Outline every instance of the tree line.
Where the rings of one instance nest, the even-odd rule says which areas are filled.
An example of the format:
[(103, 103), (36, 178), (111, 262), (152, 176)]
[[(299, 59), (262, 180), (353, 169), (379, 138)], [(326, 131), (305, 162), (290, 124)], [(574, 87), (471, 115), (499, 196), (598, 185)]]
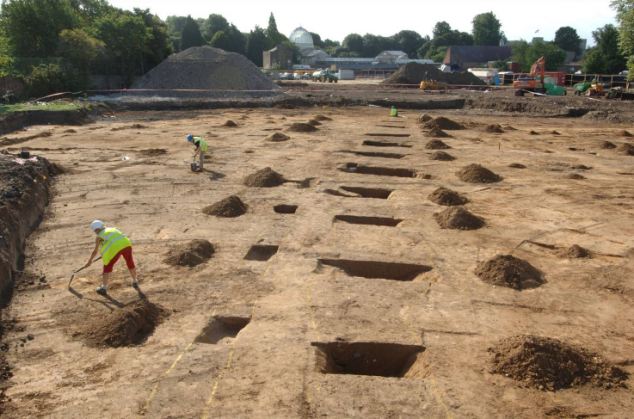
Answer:
[[(194, 46), (209, 45), (245, 55), (258, 66), (262, 66), (262, 52), (284, 43), (294, 49), (298, 59), (298, 49), (279, 31), (272, 13), (265, 28), (257, 26), (248, 32), (243, 32), (219, 14), (211, 14), (205, 19), (194, 19), (190, 16), (170, 16), (164, 21), (146, 9), (123, 10), (110, 5), (107, 0), (8, 0), (3, 2), (0, 14), (0, 76), (11, 75), (25, 80), (31, 96), (66, 90), (81, 90), (88, 87), (91, 75), (116, 75), (121, 77), (124, 85), (129, 85), (134, 78), (148, 71), (172, 53)], [(525, 72), (539, 56), (546, 56), (548, 69), (556, 69), (562, 64), (567, 50), (581, 56), (580, 39), (575, 29), (567, 26), (559, 29), (551, 42), (538, 38), (531, 41), (507, 41), (502, 25), (492, 11), (473, 17), (471, 32), (463, 32), (452, 28), (448, 22), (437, 22), (430, 35), (423, 36), (412, 30), (403, 30), (391, 36), (349, 34), (341, 42), (329, 39), (322, 39), (318, 33), (312, 33), (315, 46), (336, 57), (373, 57), (385, 50), (402, 50), (412, 58), (427, 58), (441, 62), (448, 47), (454, 45), (511, 45), (513, 53), (512, 60), (518, 62)], [(596, 45), (585, 52), (584, 69), (591, 73), (613, 73), (623, 70), (627, 64), (634, 69), (634, 0), (612, 0), (619, 26), (607, 25), (592, 32)]]

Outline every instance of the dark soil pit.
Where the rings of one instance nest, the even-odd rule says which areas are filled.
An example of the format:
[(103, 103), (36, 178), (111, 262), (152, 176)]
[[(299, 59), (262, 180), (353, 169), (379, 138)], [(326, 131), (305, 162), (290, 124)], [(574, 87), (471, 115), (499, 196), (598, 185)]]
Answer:
[(529, 133), (529, 135), (540, 135), (540, 133), (536, 131), (532, 130)]
[(579, 165), (575, 165), (571, 166), (571, 169), (578, 170), (583, 170), (585, 171), (590, 170), (593, 168), (582, 164)]
[(492, 285), (509, 287), (518, 290), (537, 288), (545, 283), (542, 273), (534, 267), (528, 262), (510, 255), (498, 255), (488, 261), (482, 262), (476, 268), (475, 273), (481, 280)]
[(560, 254), (563, 257), (574, 259), (577, 258), (591, 258), (591, 252), (587, 249), (575, 244), (570, 247), (561, 251)]
[(625, 144), (621, 144), (618, 148), (618, 151), (625, 155), (634, 156), (634, 145), (627, 143), (623, 143)]
[(566, 176), (567, 179), (578, 180), (582, 180), (586, 179), (586, 177), (582, 175), (574, 173)]
[(166, 149), (158, 148), (155, 148), (151, 149), (145, 149), (140, 151), (139, 153), (140, 155), (150, 157), (154, 157), (163, 155), (167, 154), (167, 150)]
[(247, 212), (248, 206), (238, 197), (233, 195), (204, 208), (203, 213), (213, 216), (231, 218), (239, 217)]
[(527, 335), (507, 337), (488, 350), (492, 354), (491, 365), (491, 372), (504, 375), (518, 382), (524, 386), (543, 390), (554, 391), (588, 384), (593, 386), (607, 389), (619, 387), (624, 387), (629, 374), (606, 361), (599, 355), (583, 348), (567, 344), (557, 339)]
[(444, 117), (439, 117), (425, 123), (424, 127), (428, 129), (452, 130), (463, 130), (465, 129), (464, 125), (463, 125), (448, 118)]
[(428, 196), (429, 200), (437, 204), (447, 206), (458, 206), (466, 204), (469, 200), (467, 198), (452, 190), (442, 187), (438, 188)]
[(493, 183), (501, 181), (503, 178), (488, 169), (478, 164), (472, 164), (467, 166), (466, 166), (456, 173), (459, 179), (465, 182), (472, 183)]
[(273, 257), (279, 250), (279, 246), (275, 245), (253, 245), (243, 259), (253, 261), (267, 261)]
[(410, 134), (402, 133), (367, 133), (364, 135), (374, 137), (391, 137), (404, 138), (412, 136)]
[(434, 218), (440, 227), (444, 229), (469, 230), (474, 230), (482, 228), (485, 224), (484, 220), (461, 207), (451, 207), (439, 213), (434, 214)]
[(214, 246), (207, 240), (196, 239), (184, 244), (177, 245), (168, 251), (164, 259), (165, 263), (172, 266), (184, 266), (193, 267), (203, 263), (212, 257), (212, 256), (215, 251)]
[(246, 327), (252, 319), (249, 317), (223, 316), (213, 316), (198, 336), (195, 339), (195, 343), (216, 344), (225, 339), (232, 339), (237, 337), (240, 331)]
[(527, 166), (523, 164), (519, 163), (512, 163), (507, 167), (519, 169), (523, 169), (527, 168)]
[(352, 151), (350, 152), (358, 156), (369, 157), (385, 158), (394, 159), (402, 159), (406, 155), (397, 153), (377, 152), (370, 152), (356, 151)]
[(89, 346), (104, 347), (119, 347), (139, 345), (143, 343), (154, 331), (157, 326), (167, 317), (167, 312), (160, 306), (143, 299), (132, 304), (116, 310), (104, 316), (98, 316), (91, 318), (84, 331), (78, 333), (85, 341)]
[(614, 149), (618, 146), (617, 145), (609, 141), (603, 141), (600, 145), (601, 148), (604, 149)]
[(316, 371), (325, 374), (344, 374), (387, 377), (405, 377), (407, 373), (417, 361), (418, 355), (424, 352), (425, 347), (417, 345), (406, 345), (394, 343), (364, 342), (347, 342), (339, 341), (325, 343), (313, 342), (312, 346), (316, 347)]
[(244, 185), (251, 187), (275, 187), (283, 184), (285, 181), (284, 177), (280, 174), (276, 172), (269, 167), (265, 168), (247, 176), (244, 180)]
[(298, 208), (298, 206), (297, 205), (293, 205), (281, 204), (282, 205), (278, 205), (274, 206), (274, 211), (279, 214), (295, 214)]
[(238, 125), (235, 121), (231, 120), (226, 120), (222, 125), (223, 127), (227, 127), (232, 128), (238, 127)]
[(336, 223), (337, 221), (351, 224), (380, 226), (395, 227), (399, 225), (403, 220), (385, 217), (358, 216), (351, 215), (337, 215), (333, 218)]
[(430, 141), (426, 143), (425, 148), (428, 149), (437, 150), (450, 149), (451, 147), (442, 141), (440, 140), (436, 140), (436, 139)]
[(441, 129), (435, 127), (425, 132), (426, 137), (445, 138), (449, 138), (452, 136), (447, 133)]
[(504, 129), (498, 124), (490, 124), (485, 127), (484, 131), (488, 133), (504, 133)]
[(267, 142), (268, 141), (275, 142), (282, 142), (290, 140), (289, 136), (280, 132), (276, 132), (266, 137)]
[(360, 165), (356, 163), (348, 163), (344, 166), (339, 169), (344, 172), (368, 175), (413, 178), (417, 176), (417, 174), (414, 170), (401, 168), (376, 167)]
[(430, 271), (432, 268), (428, 266), (417, 264), (412, 264), (389, 262), (384, 262), (340, 259), (318, 259), (319, 266), (331, 266), (343, 270), (348, 276), (376, 279), (383, 279), (401, 281), (411, 281), (421, 274)]
[(353, 193), (358, 195), (358, 197), (363, 198), (388, 199), (391, 194), (393, 190), (378, 188), (351, 187), (351, 186), (341, 186), (341, 189), (347, 192)]
[(376, 147), (397, 147), (410, 148), (413, 146), (406, 144), (392, 142), (376, 141), (370, 140), (366, 140), (364, 141), (363, 141), (362, 145)]
[(298, 132), (303, 133), (310, 132), (314, 132), (318, 130), (315, 126), (305, 123), (292, 123), (288, 129), (288, 131), (293, 132)]
[(435, 151), (437, 152), (433, 152), (430, 156), (430, 160), (443, 161), (451, 161), (455, 160), (455, 157), (446, 152), (442, 151)]
[(382, 124), (378, 124), (375, 126), (380, 128), (399, 129), (405, 129), (406, 127), (407, 126), (399, 125), (394, 125)]
[(326, 121), (332, 121), (332, 118), (329, 117), (324, 115), (319, 114), (315, 116), (314, 117), (313, 119), (321, 122)]

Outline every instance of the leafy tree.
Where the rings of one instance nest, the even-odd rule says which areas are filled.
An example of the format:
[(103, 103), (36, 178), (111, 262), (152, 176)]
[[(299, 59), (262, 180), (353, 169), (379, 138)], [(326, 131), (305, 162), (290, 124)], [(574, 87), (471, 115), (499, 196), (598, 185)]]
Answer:
[(316, 33), (312, 32), (310, 32), (311, 35), (313, 39), (313, 43), (316, 48), (323, 48), (324, 46), (324, 44), (322, 40), (320, 35)]
[(408, 30), (403, 30), (394, 35), (393, 38), (398, 49), (403, 51), (407, 53), (410, 58), (414, 58), (417, 54), (417, 50), (421, 45), (423, 41), (421, 35), (414, 31)]
[(58, 64), (44, 64), (33, 67), (31, 71), (25, 78), (26, 86), (27, 84), (28, 95), (32, 97), (41, 97), (53, 92), (61, 92), (67, 90), (68, 83), (67, 82), (68, 78), (64, 73)]
[(436, 23), (432, 32), (432, 35), (434, 39), (439, 38), (446, 35), (452, 31), (450, 24), (445, 21), (441, 21)]
[(244, 54), (245, 50), (246, 39), (233, 24), (225, 30), (216, 31), (210, 42), (211, 46), (222, 49), (226, 51), (235, 52), (242, 54)]
[(257, 25), (255, 29), (248, 34), (246, 42), (246, 55), (257, 67), (262, 67), (263, 63), (263, 52), (265, 51), (266, 47), (267, 40), (265, 31)]
[(613, 0), (611, 6), (617, 10), (617, 19), (619, 23), (619, 41), (620, 49), (623, 55), (628, 58), (627, 65), (629, 71), (628, 80), (634, 80), (634, 0)]
[(148, 31), (148, 36), (146, 42), (146, 46), (142, 70), (144, 72), (148, 69), (157, 65), (173, 52), (173, 48), (170, 39), (167, 26), (158, 16), (151, 14), (148, 9), (134, 9), (134, 14), (141, 17)]
[(181, 34), (181, 42), (180, 49), (184, 50), (188, 48), (193, 47), (201, 46), (205, 44), (205, 42), (202, 36), (198, 25), (195, 20), (188, 16), (187, 18)]
[(342, 43), (342, 47), (352, 53), (362, 54), (364, 50), (364, 38), (358, 34), (354, 33), (346, 36)]
[(272, 48), (288, 39), (279, 32), (277, 26), (275, 18), (272, 12), (269, 18), (268, 25), (266, 31), (268, 42), (268, 47)]
[(564, 63), (566, 55), (564, 51), (552, 42), (547, 42), (540, 40), (536, 40), (530, 44), (526, 52), (526, 60), (523, 64), (524, 69), (528, 71), (534, 62), (543, 56), (546, 61), (546, 70), (551, 71), (557, 71)]
[(614, 74), (619, 72), (626, 68), (627, 61), (619, 49), (619, 31), (612, 24), (608, 24), (603, 27), (593, 31), (593, 37), (596, 43), (595, 47), (589, 50), (584, 61), (584, 71), (590, 73)]
[(58, 54), (63, 57), (66, 63), (77, 70), (84, 82), (87, 80), (91, 67), (97, 58), (104, 53), (105, 44), (101, 41), (91, 36), (82, 29), (66, 29), (61, 31), (59, 35)]
[(417, 51), (418, 55), (423, 58), (427, 58), (439, 62), (443, 60), (448, 46), (473, 45), (474, 40), (470, 34), (456, 30), (453, 30), (449, 24), (445, 21), (436, 23), (433, 30), (433, 38), (431, 39), (428, 37), (421, 39), (421, 44)]
[(216, 32), (221, 31), (227, 32), (230, 28), (230, 24), (222, 15), (216, 14), (210, 14), (201, 26), (201, 33), (207, 40), (211, 40)]
[(574, 52), (577, 56), (580, 52), (580, 43), (581, 39), (574, 28), (567, 26), (561, 27), (556, 31), (554, 42), (556, 45), (565, 51), (569, 51)]
[(501, 23), (492, 12), (480, 14), (475, 16), (473, 20), (473, 35), (474, 45), (486, 45), (495, 46), (499, 45), (502, 38), (501, 27)]

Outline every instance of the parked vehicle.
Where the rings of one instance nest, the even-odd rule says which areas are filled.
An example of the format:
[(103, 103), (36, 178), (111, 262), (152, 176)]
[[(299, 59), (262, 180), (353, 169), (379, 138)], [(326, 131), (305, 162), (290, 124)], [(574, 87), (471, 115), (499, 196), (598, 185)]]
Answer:
[(337, 75), (329, 70), (317, 70), (319, 71), (315, 71), (312, 75), (312, 80), (315, 82), (320, 82), (337, 83), (338, 79)]

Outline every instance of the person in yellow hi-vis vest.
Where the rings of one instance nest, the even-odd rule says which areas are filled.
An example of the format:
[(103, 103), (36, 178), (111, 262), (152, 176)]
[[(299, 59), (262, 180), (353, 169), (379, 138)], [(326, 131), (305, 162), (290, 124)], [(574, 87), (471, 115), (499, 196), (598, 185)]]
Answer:
[(198, 155), (199, 159), (198, 167), (194, 170), (195, 162), (192, 166), (192, 170), (197, 171), (202, 172), (204, 167), (204, 160), (205, 154), (208, 149), (208, 144), (203, 138), (199, 136), (195, 136), (191, 134), (186, 135), (186, 140), (191, 143), (195, 146), (195, 152), (193, 156), (194, 162)]
[(132, 285), (135, 289), (139, 289), (135, 264), (132, 255), (132, 243), (128, 237), (116, 228), (108, 227), (100, 220), (95, 220), (89, 225), (97, 236), (95, 248), (92, 253), (86, 266), (90, 265), (99, 251), (101, 255), (104, 267), (103, 268), (102, 283), (95, 291), (101, 295), (106, 295), (109, 280), (115, 264), (122, 256), (125, 260), (132, 279)]

